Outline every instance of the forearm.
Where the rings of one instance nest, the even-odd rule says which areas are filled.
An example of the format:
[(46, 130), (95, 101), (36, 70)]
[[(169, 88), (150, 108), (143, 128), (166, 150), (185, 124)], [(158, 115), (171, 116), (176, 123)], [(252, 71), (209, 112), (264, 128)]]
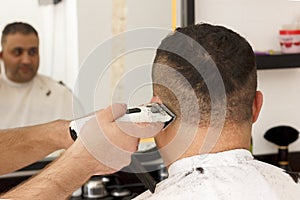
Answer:
[[(129, 164), (131, 160), (131, 156), (137, 149), (139, 138), (129, 135), (128, 133), (138, 134), (142, 129), (135, 129), (133, 124), (127, 127), (129, 132), (123, 132), (126, 130), (120, 128), (118, 123), (114, 121), (126, 112), (126, 107), (122, 104), (113, 104), (113, 105), (96, 113), (96, 117), (86, 122), (81, 130), (78, 138), (72, 146), (68, 148), (66, 152), (49, 166), (40, 173), (23, 184), (5, 194), (0, 198), (17, 199), (38, 199), (45, 200), (52, 199), (65, 199), (74, 191), (79, 187), (94, 174), (108, 174), (116, 172)], [(154, 123), (155, 129), (150, 129), (155, 132), (162, 129), (163, 123), (158, 124)]]
[[(42, 172), (20, 186), (10, 191), (0, 198), (17, 199), (38, 199), (42, 200), (65, 199), (74, 191), (90, 178), (96, 171), (99, 174), (104, 174), (112, 172), (111, 170), (103, 165), (101, 168), (101, 163), (94, 159), (84, 148), (80, 143), (80, 141), (76, 141), (77, 144), (72, 145), (63, 155), (44, 170)], [(100, 173), (99, 170), (99, 165), (100, 167)]]
[(56, 150), (66, 148), (71, 145), (72, 142), (68, 134), (68, 130), (69, 122), (62, 120), (58, 120), (53, 122), (48, 123), (34, 126), (19, 128), (3, 130), (0, 131), (0, 167), (0, 174), (3, 174), (14, 171), (18, 169), (26, 166), (42, 158)]

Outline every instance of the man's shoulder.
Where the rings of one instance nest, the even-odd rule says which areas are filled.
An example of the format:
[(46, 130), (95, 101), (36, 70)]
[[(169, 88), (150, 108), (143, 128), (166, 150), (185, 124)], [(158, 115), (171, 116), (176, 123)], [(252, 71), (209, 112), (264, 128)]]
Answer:
[(67, 90), (71, 92), (71, 90), (61, 81), (54, 80), (54, 79), (48, 76), (43, 75), (39, 74), (36, 77), (36, 81), (38, 84), (46, 86), (54, 89)]

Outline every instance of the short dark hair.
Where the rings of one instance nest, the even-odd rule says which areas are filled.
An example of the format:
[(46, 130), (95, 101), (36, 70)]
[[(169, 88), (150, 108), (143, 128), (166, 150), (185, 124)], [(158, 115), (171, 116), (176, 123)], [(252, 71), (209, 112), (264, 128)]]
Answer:
[[(217, 67), (217, 72), (221, 76), (224, 86), (225, 96), (220, 95), (215, 104), (226, 106), (226, 115), (225, 122), (233, 122), (237, 123), (252, 120), (252, 106), (257, 86), (257, 79), (255, 59), (255, 55), (249, 43), (242, 37), (233, 31), (222, 26), (213, 25), (202, 23), (182, 28), (178, 28), (163, 40), (157, 50), (152, 70), (153, 87), (154, 93), (158, 95), (164, 104), (172, 110), (177, 116), (181, 116), (180, 107), (184, 104), (193, 104), (189, 98), (192, 93), (195, 93), (198, 105), (188, 105), (191, 112), (199, 107), (200, 117), (201, 115), (200, 124), (207, 126), (210, 122), (212, 100), (207, 85), (212, 84), (217, 82), (217, 74), (210, 70), (213, 65)], [(179, 55), (174, 49), (179, 50), (187, 55), (193, 55), (188, 60)], [(192, 89), (187, 93), (188, 87), (184, 86), (183, 82), (179, 80), (180, 76), (184, 78)], [(173, 72), (169, 70), (164, 70), (158, 65), (163, 65), (173, 69)], [(173, 80), (167, 84), (162, 85), (166, 79)], [(178, 94), (185, 96), (179, 98), (184, 100), (184, 102), (179, 102)], [(199, 44), (203, 47), (203, 51), (198, 48)], [(204, 74), (198, 72), (205, 69)], [(173, 89), (169, 89), (169, 85), (173, 85)]]
[(3, 45), (5, 41), (7, 35), (11, 34), (20, 33), (26, 35), (34, 33), (38, 38), (38, 33), (34, 27), (27, 23), (21, 22), (12, 22), (14, 23), (7, 24), (4, 28), (2, 32), (1, 43), (1, 45)]

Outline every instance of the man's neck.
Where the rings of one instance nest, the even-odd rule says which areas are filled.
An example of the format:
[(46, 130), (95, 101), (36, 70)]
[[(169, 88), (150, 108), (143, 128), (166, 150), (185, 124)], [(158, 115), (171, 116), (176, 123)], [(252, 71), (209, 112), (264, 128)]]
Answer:
[[(181, 144), (183, 145), (187, 143), (186, 141), (178, 142), (174, 142), (174, 147), (168, 149), (180, 150), (181, 148), (181, 153), (172, 152), (168, 150), (163, 150), (167, 148), (162, 148), (160, 152), (163, 158), (167, 165), (168, 165), (175, 161), (183, 158), (201, 154), (221, 152), (236, 149), (250, 149), (251, 133), (251, 124), (241, 124), (237, 125), (233, 124), (226, 124), (222, 129), (204, 128), (198, 128), (195, 133), (193, 139), (189, 142), (189, 146), (185, 148), (182, 147)], [(160, 139), (156, 139), (157, 145), (159, 149), (162, 147), (171, 145), (172, 141), (167, 143), (165, 142), (168, 140)], [(175, 130), (168, 130), (165, 134), (172, 134), (176, 132)], [(176, 159), (174, 156), (174, 153), (178, 155)], [(178, 137), (172, 136), (174, 140)], [(186, 135), (191, 134), (186, 132)]]

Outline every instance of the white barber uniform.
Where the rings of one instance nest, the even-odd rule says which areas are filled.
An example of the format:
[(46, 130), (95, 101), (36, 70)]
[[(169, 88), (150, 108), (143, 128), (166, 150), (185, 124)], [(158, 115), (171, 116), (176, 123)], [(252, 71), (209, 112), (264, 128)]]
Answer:
[(300, 184), (289, 175), (279, 168), (253, 159), (253, 157), (249, 151), (240, 149), (229, 151), (211, 154), (206, 154), (190, 157), (174, 162), (169, 169), (169, 177), (157, 185), (154, 195), (147, 191), (134, 199), (139, 200), (145, 199), (150, 200), (158, 199), (169, 200), (219, 200), (300, 200)]
[(72, 101), (72, 92), (68, 88), (48, 77), (41, 75), (36, 75), (30, 82), (21, 84), (10, 81), (5, 75), (5, 73), (1, 73), (0, 82), (0, 129), (25, 126), (43, 123), (59, 119), (69, 119), (73, 118)]

